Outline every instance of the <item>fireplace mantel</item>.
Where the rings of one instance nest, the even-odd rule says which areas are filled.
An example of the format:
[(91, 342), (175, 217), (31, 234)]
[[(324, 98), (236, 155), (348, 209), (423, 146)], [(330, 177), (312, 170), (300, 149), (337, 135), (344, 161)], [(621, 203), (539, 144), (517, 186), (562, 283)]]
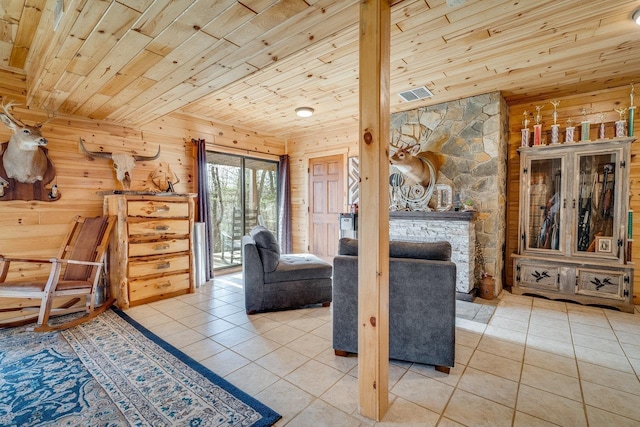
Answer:
[(390, 211), (390, 219), (419, 219), (439, 221), (474, 221), (476, 212), (474, 211), (445, 211), (441, 212), (437, 211)]
[(472, 211), (419, 212), (415, 211), (391, 211), (390, 215), (389, 240), (402, 241), (420, 241), (424, 242), (447, 241), (451, 244), (452, 250), (451, 260), (456, 264), (457, 275), (456, 288), (459, 298), (465, 299), (473, 297), (472, 292), (475, 287), (475, 222), (476, 212)]

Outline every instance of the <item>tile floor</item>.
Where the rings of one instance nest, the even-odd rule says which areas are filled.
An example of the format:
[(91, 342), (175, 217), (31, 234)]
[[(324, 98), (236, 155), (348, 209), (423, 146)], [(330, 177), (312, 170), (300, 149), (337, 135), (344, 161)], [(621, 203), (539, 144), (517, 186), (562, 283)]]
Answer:
[(161, 337), (229, 381), (283, 415), (277, 426), (499, 426), (640, 426), (640, 418), (640, 315), (503, 293), (500, 298), (482, 305), (460, 306), (456, 324), (456, 365), (449, 376), (438, 372), (431, 366), (392, 361), (389, 368), (390, 408), (382, 421), (377, 423), (357, 414), (357, 357), (337, 357), (333, 355), (331, 309), (321, 307), (246, 316), (240, 273), (219, 277), (193, 294), (131, 308), (127, 313)]

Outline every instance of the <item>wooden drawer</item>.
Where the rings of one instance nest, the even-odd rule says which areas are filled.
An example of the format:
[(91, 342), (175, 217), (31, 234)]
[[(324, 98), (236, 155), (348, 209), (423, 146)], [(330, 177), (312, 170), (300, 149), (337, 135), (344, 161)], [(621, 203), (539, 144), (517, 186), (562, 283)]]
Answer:
[(137, 260), (131, 257), (128, 268), (128, 277), (132, 279), (153, 275), (164, 274), (164, 275), (182, 271), (188, 271), (190, 268), (189, 256), (186, 254), (170, 257), (169, 256), (157, 257), (153, 259), (146, 258), (142, 260)]
[(171, 239), (166, 240), (138, 243), (129, 243), (129, 256), (132, 257), (145, 256), (163, 254), (168, 254), (180, 252), (187, 252), (189, 249), (189, 239)]
[(172, 234), (179, 235), (188, 235), (190, 232), (190, 224), (188, 219), (183, 220), (173, 219), (160, 219), (156, 220), (135, 221), (133, 220), (128, 221), (128, 233), (129, 237), (138, 236), (156, 236)]
[(189, 291), (189, 273), (183, 273), (181, 274), (172, 275), (150, 279), (129, 280), (129, 298), (131, 302), (181, 291)]
[(189, 218), (189, 207), (188, 203), (182, 202), (172, 202), (148, 200), (141, 200), (139, 201), (128, 201), (127, 206), (128, 212), (128, 216), (141, 217), (179, 218)]

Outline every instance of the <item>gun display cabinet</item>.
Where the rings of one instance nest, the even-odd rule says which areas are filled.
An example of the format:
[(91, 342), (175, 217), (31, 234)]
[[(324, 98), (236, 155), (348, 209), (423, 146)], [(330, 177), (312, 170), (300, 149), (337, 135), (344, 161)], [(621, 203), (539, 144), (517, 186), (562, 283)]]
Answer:
[(513, 293), (543, 296), (552, 299), (568, 300), (589, 305), (614, 307), (627, 312), (633, 312), (633, 265), (630, 261), (631, 235), (631, 214), (629, 210), (629, 191), (630, 147), (635, 138), (617, 138), (575, 143), (520, 148), (520, 174), (519, 239), (518, 253), (514, 255), (514, 280)]

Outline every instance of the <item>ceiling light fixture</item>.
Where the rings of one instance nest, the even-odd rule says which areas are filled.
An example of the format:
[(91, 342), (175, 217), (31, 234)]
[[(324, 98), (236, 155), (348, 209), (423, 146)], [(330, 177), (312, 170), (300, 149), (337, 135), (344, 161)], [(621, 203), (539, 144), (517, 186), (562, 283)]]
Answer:
[(634, 20), (636, 24), (640, 25), (640, 8), (636, 10), (635, 10), (632, 15), (632, 19)]
[(297, 116), (302, 117), (309, 117), (313, 115), (314, 111), (314, 109), (309, 107), (300, 107), (295, 109)]

